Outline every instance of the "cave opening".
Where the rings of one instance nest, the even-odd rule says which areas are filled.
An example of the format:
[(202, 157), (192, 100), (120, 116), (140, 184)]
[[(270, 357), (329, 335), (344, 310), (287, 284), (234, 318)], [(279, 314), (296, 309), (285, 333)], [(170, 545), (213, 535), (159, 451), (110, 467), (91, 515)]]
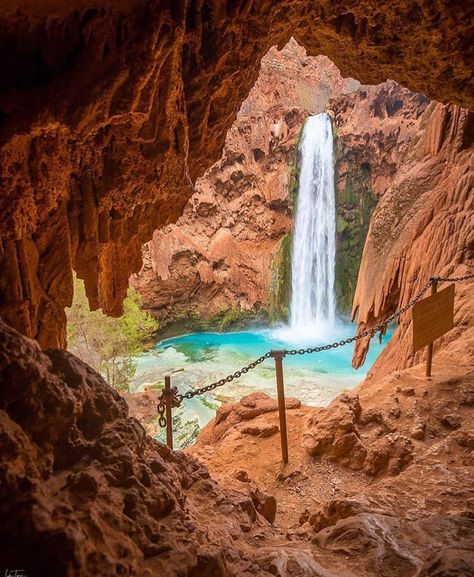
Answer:
[[(82, 304), (75, 299), (68, 325), (80, 324), (82, 330), (70, 335), (70, 350), (100, 372), (126, 396), (132, 412), (154, 437), (164, 442), (166, 430), (157, 423), (156, 407), (167, 374), (182, 395), (226, 377), (272, 349), (292, 349), (338, 342), (356, 333), (348, 323), (371, 214), (404, 163), (398, 148), (408, 147), (420, 131), (420, 120), (430, 101), (390, 81), (376, 86), (365, 86), (351, 78), (343, 78), (334, 63), (325, 56), (311, 57), (293, 38), (280, 50), (272, 47), (262, 61), (259, 75), (227, 135), (222, 156), (195, 184), (194, 191), (178, 221), (154, 232), (153, 239), (142, 248), (143, 268), (130, 278), (133, 294), (142, 302), (143, 318), (130, 318), (130, 293), (126, 302), (126, 319), (115, 321), (91, 312), (89, 330), (85, 313), (74, 313)], [(362, 372), (352, 369), (352, 345), (330, 353), (285, 360), (286, 395), (297, 398), (305, 405), (326, 405), (342, 391), (351, 389), (365, 376), (393, 332), (390, 327), (379, 343), (373, 342)], [(334, 210), (326, 216), (325, 200), (308, 222), (309, 230), (301, 232), (303, 244), (295, 248), (296, 216), (304, 167), (303, 153), (304, 127), (319, 115), (326, 115), (331, 148), (328, 158)], [(257, 391), (275, 397), (275, 379), (269, 362), (230, 384), (184, 401), (174, 414), (175, 447), (188, 448), (220, 408)], [(304, 250), (310, 250), (307, 278), (292, 283), (292, 270), (303, 258)], [(140, 341), (128, 338), (133, 323), (151, 326)], [(331, 228), (321, 236), (321, 249), (310, 235), (319, 228), (326, 217)], [(323, 188), (316, 185), (304, 210), (310, 213)], [(326, 251), (327, 234), (334, 239), (333, 256), (317, 254)], [(118, 342), (113, 344), (103, 332), (111, 323), (115, 328), (107, 330)], [(333, 299), (331, 320), (322, 310)], [(317, 297), (317, 282), (322, 273), (325, 280)], [(295, 286), (303, 286), (297, 299), (292, 298)], [(311, 168), (311, 183), (322, 169)], [(328, 269), (319, 274), (318, 270), (326, 260)], [(98, 352), (83, 343), (97, 343)], [(291, 313), (291, 309), (303, 306), (301, 312)], [(315, 134), (316, 144), (324, 136)]]

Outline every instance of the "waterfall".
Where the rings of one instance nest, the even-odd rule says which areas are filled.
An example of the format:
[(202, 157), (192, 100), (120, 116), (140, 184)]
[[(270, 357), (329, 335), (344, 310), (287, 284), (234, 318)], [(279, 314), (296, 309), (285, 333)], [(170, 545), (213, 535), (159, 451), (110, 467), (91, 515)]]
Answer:
[(292, 250), (292, 293), (290, 311), (290, 330), (295, 335), (315, 335), (335, 323), (335, 297), (334, 288), (335, 266), (335, 206), (333, 152), (333, 137), (331, 119), (327, 114), (323, 113), (308, 118), (304, 126), (300, 148), (301, 165)]

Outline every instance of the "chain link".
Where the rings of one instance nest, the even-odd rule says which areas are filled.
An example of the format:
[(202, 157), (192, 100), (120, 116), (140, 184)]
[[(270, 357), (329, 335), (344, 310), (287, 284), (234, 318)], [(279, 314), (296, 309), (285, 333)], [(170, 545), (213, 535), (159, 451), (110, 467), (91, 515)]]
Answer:
[[(311, 347), (303, 349), (282, 350), (283, 354), (292, 356), (316, 353), (333, 349), (355, 342), (367, 337), (372, 337), (377, 333), (384, 334), (388, 326), (395, 320), (399, 318), (419, 301), (430, 287), (435, 283), (444, 282), (462, 282), (466, 280), (474, 279), (474, 273), (459, 277), (431, 277), (428, 282), (424, 285), (414, 298), (409, 301), (406, 305), (396, 311), (386, 319), (369, 329), (364, 330), (353, 337), (329, 344), (316, 347)], [(168, 390), (164, 389), (159, 397), (158, 408), (159, 417), (158, 422), (160, 427), (166, 427), (166, 422), (165, 412), (166, 408), (166, 399), (168, 395), (172, 398), (172, 407), (179, 407), (184, 399), (191, 399), (196, 396), (204, 394), (233, 381), (252, 370), (269, 358), (273, 356), (271, 351), (269, 351), (254, 361), (231, 374), (208, 385), (179, 395), (176, 387), (172, 387)]]
[(474, 279), (474, 274), (469, 274), (464, 276), (456, 277), (433, 277), (439, 282), (454, 282), (452, 283), (462, 282), (466, 280), (469, 280)]
[(189, 399), (202, 394), (206, 393), (233, 381), (252, 370), (272, 356), (271, 352), (269, 351), (254, 361), (231, 374), (226, 377), (219, 380), (204, 387), (187, 392), (181, 395), (177, 395), (180, 404), (184, 398)]

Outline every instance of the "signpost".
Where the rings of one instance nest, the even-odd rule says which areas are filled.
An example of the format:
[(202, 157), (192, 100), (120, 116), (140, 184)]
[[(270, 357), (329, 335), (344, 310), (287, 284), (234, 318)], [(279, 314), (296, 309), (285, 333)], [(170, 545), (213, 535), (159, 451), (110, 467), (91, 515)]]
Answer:
[(165, 378), (165, 386), (166, 398), (165, 396), (166, 404), (166, 434), (167, 444), (170, 449), (173, 449), (172, 411), (171, 383), (170, 376), (166, 375)]
[(275, 363), (278, 403), (280, 428), (282, 460), (284, 464), (288, 464), (288, 443), (287, 434), (286, 411), (286, 407), (284, 387), (283, 366), (283, 357), (285, 356), (285, 352), (280, 350), (273, 350), (272, 353)]
[(450, 285), (438, 293), (436, 280), (432, 285), (432, 295), (416, 303), (413, 309), (413, 354), (427, 345), (426, 374), (427, 378), (431, 376), (432, 360), (433, 342), (451, 330), (454, 325), (454, 294), (455, 296), (454, 284)]

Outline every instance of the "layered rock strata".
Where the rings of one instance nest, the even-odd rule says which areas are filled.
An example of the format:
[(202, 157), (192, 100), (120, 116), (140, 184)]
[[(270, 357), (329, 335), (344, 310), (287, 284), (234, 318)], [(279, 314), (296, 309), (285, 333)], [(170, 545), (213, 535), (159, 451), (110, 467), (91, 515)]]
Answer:
[(176, 220), (192, 193), (192, 182), (220, 157), (226, 134), (258, 74), (260, 60), (274, 44), (282, 47), (292, 35), (312, 55), (325, 54), (335, 62), (344, 76), (353, 76), (365, 83), (377, 83), (389, 77), (438, 99), (472, 106), (471, 48), (472, 24), (467, 3), (436, 6), (427, 1), (415, 4), (401, 0), (387, 4), (372, 1), (348, 6), (343, 1), (314, 3), (307, 0), (221, 3), (215, 0), (192, 2), (148, 2), (144, 0), (51, 1), (46, 4), (25, 0), (20, 5), (9, 0), (0, 7), (1, 63), (0, 112), (1, 123), (0, 150), (2, 196), (0, 265), (3, 272), (0, 289), (2, 317), (24, 333), (39, 339), (43, 346), (65, 345), (65, 307), (72, 301), (72, 267), (85, 282), (92, 307), (119, 315), (129, 275), (141, 267), (140, 248), (156, 228)]

